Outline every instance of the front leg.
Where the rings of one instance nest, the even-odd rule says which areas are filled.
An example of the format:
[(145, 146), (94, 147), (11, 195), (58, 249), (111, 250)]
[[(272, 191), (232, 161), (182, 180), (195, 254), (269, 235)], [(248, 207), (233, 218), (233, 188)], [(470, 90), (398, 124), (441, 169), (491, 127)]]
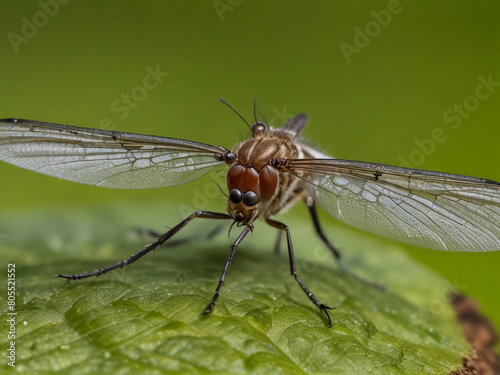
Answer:
[(223, 286), (226, 274), (231, 264), (236, 250), (239, 245), (250, 231), (254, 228), (250, 225), (247, 225), (240, 235), (238, 237), (231, 247), (230, 252), (225, 265), (218, 284), (216, 288), (215, 293), (212, 300), (208, 306), (207, 306), (203, 312), (204, 315), (209, 314), (213, 312), (217, 304), (218, 299), (220, 295), (222, 287)]
[(159, 236), (156, 242), (145, 247), (145, 248), (134, 254), (127, 259), (116, 264), (93, 271), (72, 275), (59, 274), (55, 276), (71, 280), (76, 280), (94, 276), (98, 276), (118, 268), (122, 268), (125, 266), (134, 262), (164, 243), (178, 232), (191, 221), (196, 218), (223, 220), (232, 220), (233, 218), (228, 214), (205, 211), (199, 211), (192, 214), (167, 232)]

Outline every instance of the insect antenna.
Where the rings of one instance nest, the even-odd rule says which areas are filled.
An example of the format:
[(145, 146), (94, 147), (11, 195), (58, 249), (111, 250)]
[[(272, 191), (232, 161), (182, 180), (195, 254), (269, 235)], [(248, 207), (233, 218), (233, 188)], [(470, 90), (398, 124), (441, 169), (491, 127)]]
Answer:
[(252, 130), (251, 126), (249, 124), (234, 108), (227, 102), (222, 98), (219, 98), (219, 99), (222, 103), (226, 105), (231, 109), (233, 110), (233, 112), (237, 114), (245, 123), (249, 128), (251, 130)]
[(226, 198), (230, 198), (228, 196), (223, 190), (218, 183), (216, 184), (219, 189)]
[(254, 118), (256, 124), (258, 122), (257, 117), (257, 102), (255, 97), (253, 103), (254, 104), (253, 106)]

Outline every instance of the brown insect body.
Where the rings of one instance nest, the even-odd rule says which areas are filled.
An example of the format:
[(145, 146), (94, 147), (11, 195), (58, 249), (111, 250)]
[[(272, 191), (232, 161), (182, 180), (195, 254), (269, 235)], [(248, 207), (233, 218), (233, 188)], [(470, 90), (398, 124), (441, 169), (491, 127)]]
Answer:
[[(256, 123), (252, 128), (253, 137), (238, 144), (233, 148), (236, 159), (230, 166), (227, 175), (227, 186), (230, 194), (227, 203), (227, 210), (233, 218), (244, 225), (248, 225), (261, 216), (268, 218), (281, 212), (301, 198), (305, 190), (299, 178), (289, 174), (280, 173), (277, 168), (273, 165), (276, 160), (289, 158), (293, 159), (302, 158), (303, 154), (301, 148), (294, 140), (297, 134), (283, 129), (267, 129), (263, 123)], [(248, 197), (254, 197), (253, 203), (250, 199), (245, 200), (245, 196), (248, 192)], [(253, 205), (248, 205), (246, 201), (251, 204), (257, 202)]]

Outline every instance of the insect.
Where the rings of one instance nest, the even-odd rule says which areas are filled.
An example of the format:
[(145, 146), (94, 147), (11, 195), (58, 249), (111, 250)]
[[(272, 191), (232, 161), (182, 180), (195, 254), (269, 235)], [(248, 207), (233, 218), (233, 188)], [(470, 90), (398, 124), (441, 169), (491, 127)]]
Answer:
[(278, 129), (268, 128), (265, 123), (257, 120), (254, 107), (255, 122), (250, 127), (253, 136), (230, 149), (187, 140), (71, 126), (37, 121), (14, 119), (0, 120), (0, 160), (44, 174), (75, 182), (117, 189), (141, 189), (166, 187), (187, 183), (200, 177), (219, 165), (227, 164), (227, 212), (196, 211), (162, 235), (154, 242), (122, 262), (90, 272), (72, 275), (57, 275), (65, 279), (74, 280), (100, 275), (134, 262), (168, 240), (194, 219), (228, 220), (244, 228), (232, 245), (213, 297), (203, 313), (211, 313), (217, 304), (225, 278), (237, 248), (252, 230), (254, 221), (260, 218), (286, 235), (291, 274), (310, 300), (326, 318), (331, 328), (330, 307), (324, 304), (311, 292), (297, 275), (289, 226), (272, 218), (300, 200), (307, 205), (317, 234), (341, 265), (339, 251), (325, 235), (317, 215), (316, 202), (334, 217), (348, 224), (379, 235), (416, 246), (440, 250), (481, 252), (500, 250), (500, 183), (486, 179), (365, 162), (334, 159), (299, 141), (299, 137), (307, 122), (307, 115), (299, 114)]

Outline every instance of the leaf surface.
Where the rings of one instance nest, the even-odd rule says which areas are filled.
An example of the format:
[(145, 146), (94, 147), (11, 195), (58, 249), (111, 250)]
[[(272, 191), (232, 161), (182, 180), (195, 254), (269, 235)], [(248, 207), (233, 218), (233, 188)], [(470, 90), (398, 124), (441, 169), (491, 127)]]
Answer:
[[(5, 213), (0, 220), (0, 230), (4, 235), (0, 244), (1, 263), (16, 262), (16, 371), (31, 373), (91, 373), (108, 374), (131, 373), (163, 374), (171, 372), (182, 373), (365, 374), (445, 374), (460, 367), (462, 358), (471, 353), (446, 297), (453, 285), (408, 257), (395, 243), (340, 226), (326, 225), (325, 230), (342, 249), (346, 265), (355, 275), (384, 284), (388, 290), (383, 292), (356, 277), (339, 271), (332, 257), (316, 238), (308, 221), (287, 216), (278, 218), (290, 226), (295, 249), (298, 274), (311, 291), (324, 303), (331, 306), (332, 329), (290, 276), (284, 240), (279, 257), (273, 256), (276, 231), (260, 223), (238, 249), (230, 269), (216, 311), (210, 316), (201, 315), (212, 296), (231, 244), (241, 228), (234, 227), (229, 240), (226, 229), (211, 241), (198, 237), (214, 228), (215, 224), (202, 220), (187, 227), (178, 237), (188, 237), (193, 241), (174, 247), (165, 246), (127, 267), (96, 278), (69, 283), (53, 277), (56, 273), (77, 273), (102, 267), (126, 258), (151, 241), (132, 230), (138, 226), (162, 229), (164, 225), (174, 226), (181, 218), (177, 207), (146, 204), (94, 207)], [(7, 332), (7, 308), (3, 304), (0, 331)], [(1, 335), (1, 348), (8, 348), (7, 335)], [(6, 296), (6, 285), (3, 281), (0, 292)], [(13, 370), (3, 360), (3, 370)]]

